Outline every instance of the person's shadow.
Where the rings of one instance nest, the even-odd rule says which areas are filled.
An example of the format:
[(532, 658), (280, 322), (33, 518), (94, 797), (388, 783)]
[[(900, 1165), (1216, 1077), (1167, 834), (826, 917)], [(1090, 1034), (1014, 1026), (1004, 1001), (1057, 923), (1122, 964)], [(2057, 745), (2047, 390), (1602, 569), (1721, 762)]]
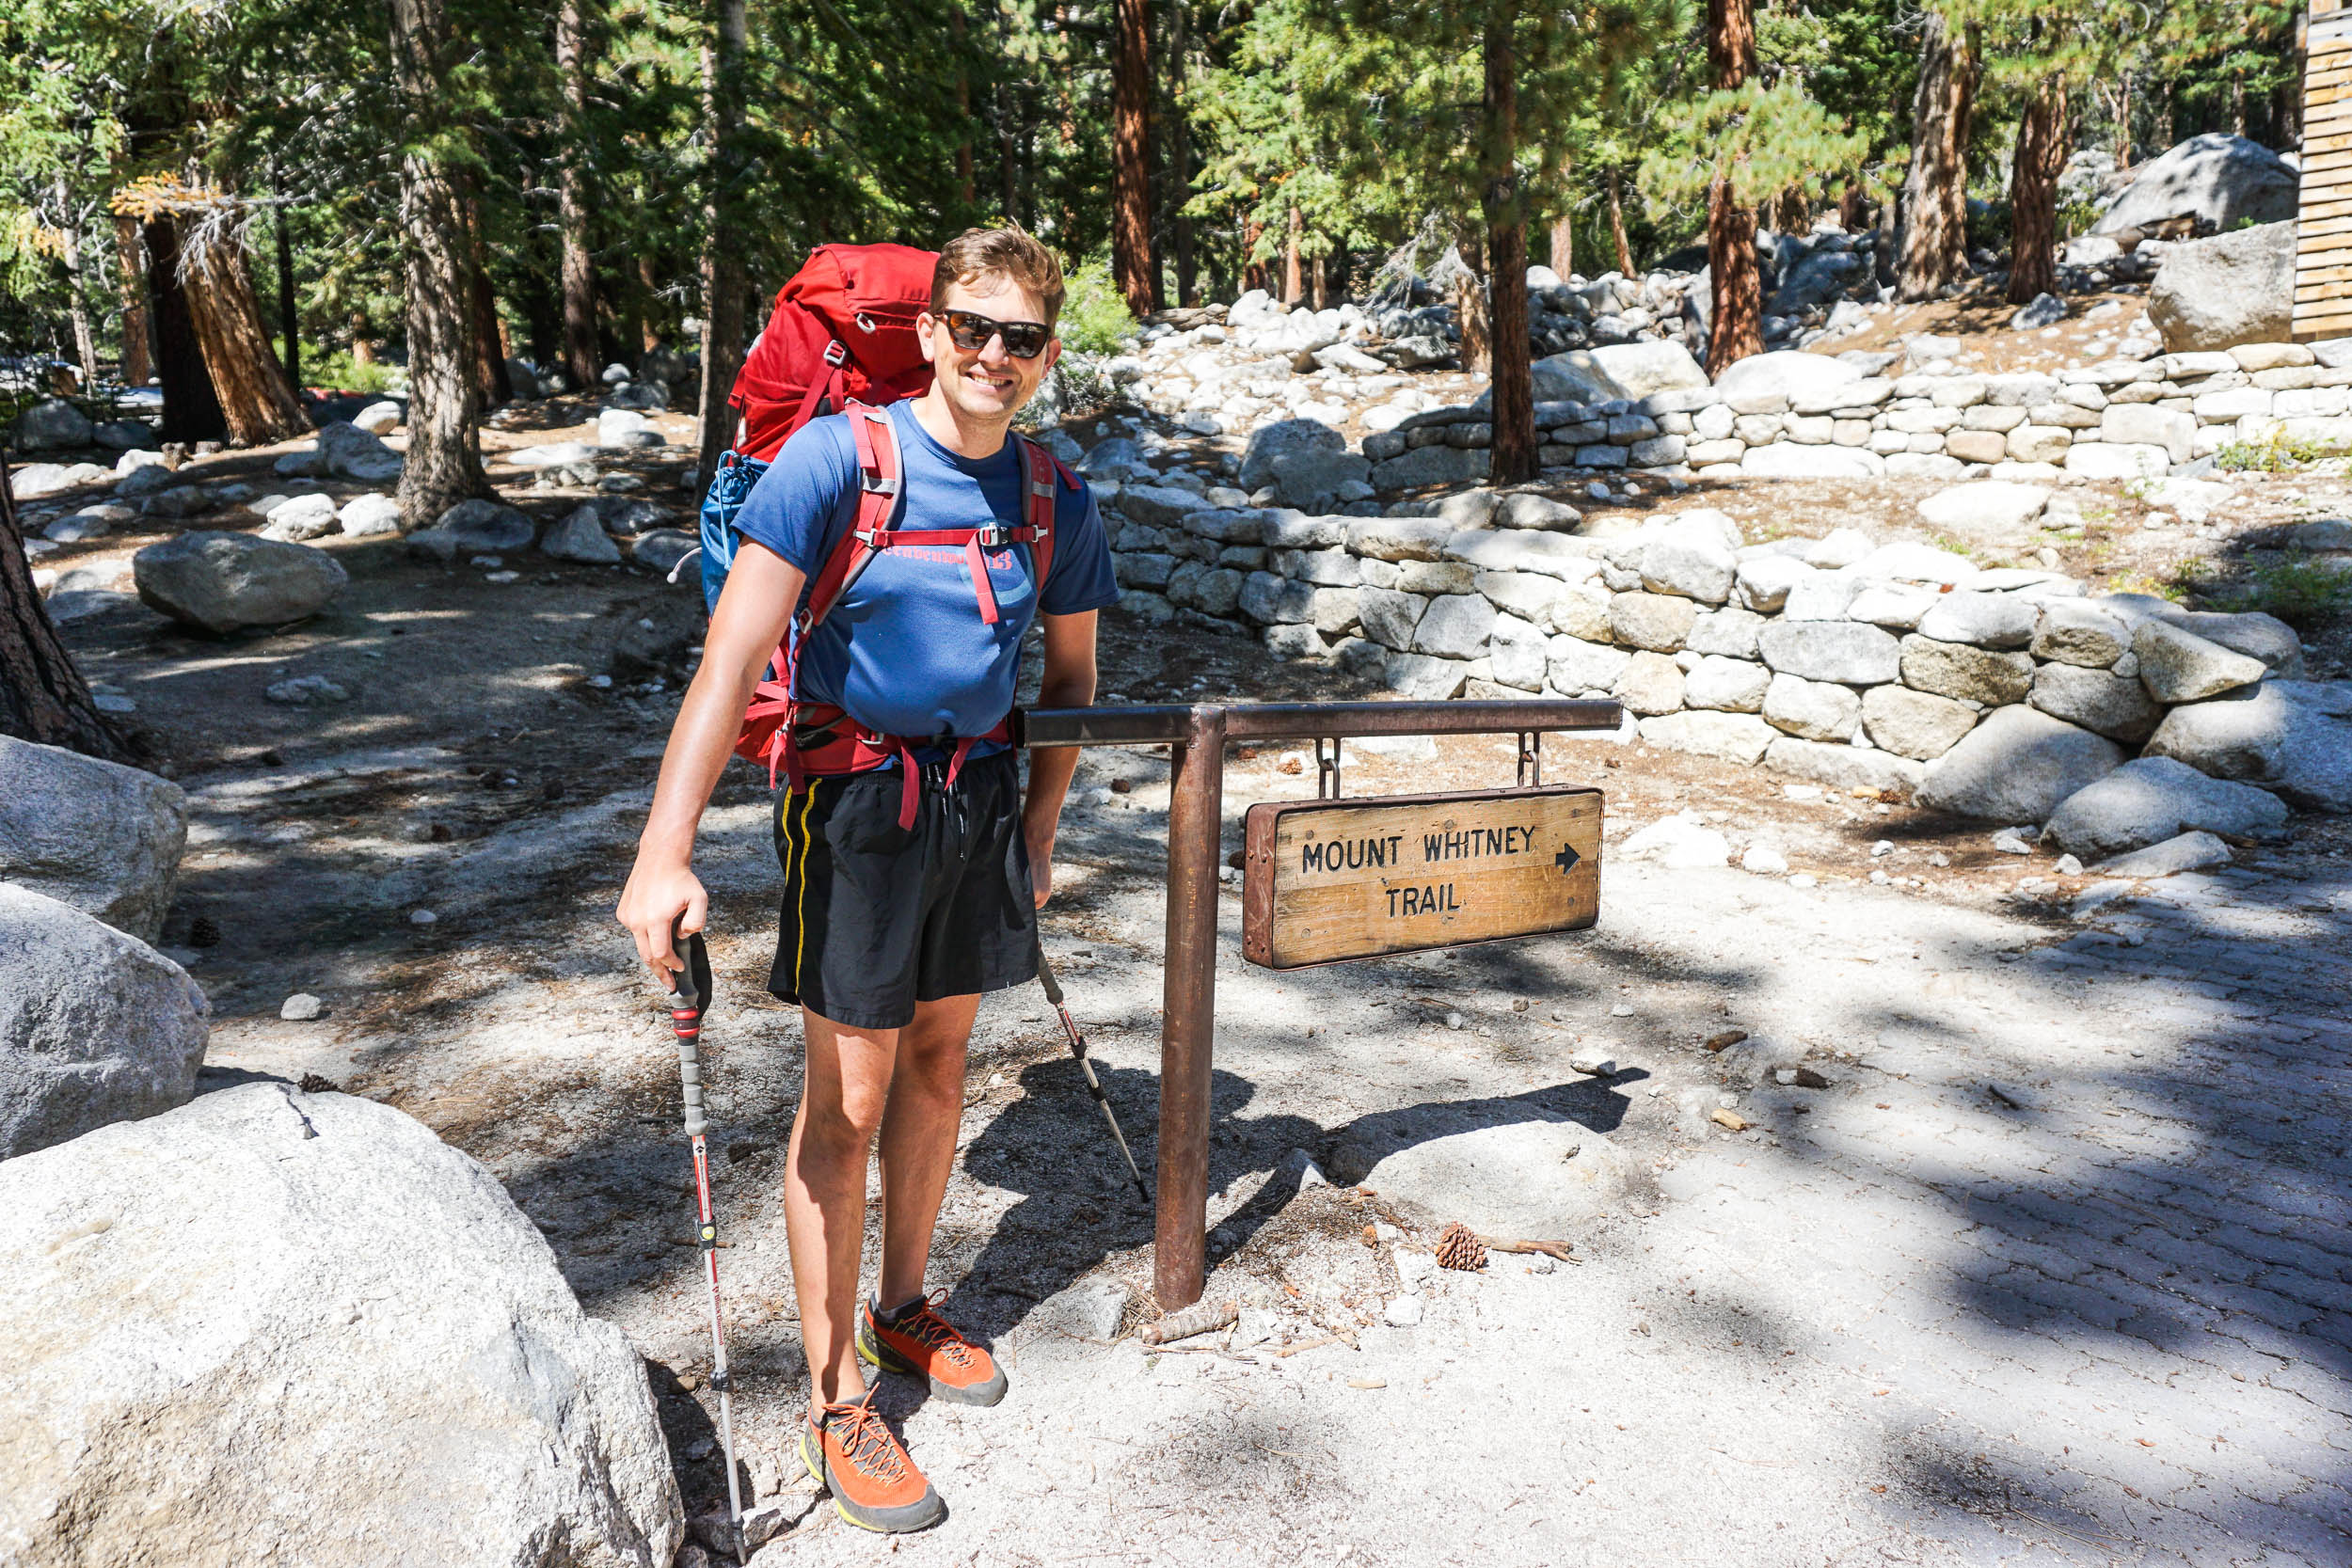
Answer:
[[(1084, 1277), (1112, 1255), (1152, 1241), (1153, 1212), (1140, 1201), (1074, 1060), (1065, 1057), (1034, 1064), (1021, 1073), (1022, 1097), (1007, 1105), (965, 1150), (964, 1168), (977, 1180), (1024, 1195), (1004, 1215), (953, 1292), (951, 1316), (983, 1343), (999, 1338), (1020, 1323), (1034, 1307)], [(1366, 1166), (1399, 1149), (1471, 1126), (1563, 1117), (1604, 1134), (1622, 1123), (1629, 1102), (1619, 1086), (1647, 1076), (1634, 1071), (1613, 1080), (1581, 1079), (1512, 1096), (1438, 1101), (1364, 1115), (1334, 1130), (1295, 1115), (1246, 1116), (1257, 1085), (1237, 1073), (1217, 1069), (1212, 1075), (1209, 1188), (1213, 1195), (1245, 1173), (1272, 1169), (1264, 1184), (1208, 1234), (1207, 1264), (1214, 1271), (1296, 1197), (1303, 1172), (1291, 1151), (1303, 1149), (1327, 1172), (1336, 1152), (1346, 1164)], [(1149, 1184), (1154, 1166), (1157, 1078), (1152, 1073), (1104, 1066), (1096, 1067)]]

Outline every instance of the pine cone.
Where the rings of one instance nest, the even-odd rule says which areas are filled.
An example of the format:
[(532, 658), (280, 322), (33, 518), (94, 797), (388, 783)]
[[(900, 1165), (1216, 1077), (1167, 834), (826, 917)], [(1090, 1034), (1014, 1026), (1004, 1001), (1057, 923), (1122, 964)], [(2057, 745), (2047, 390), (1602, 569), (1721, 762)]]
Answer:
[(1486, 1250), (1474, 1233), (1459, 1222), (1451, 1222), (1440, 1231), (1436, 1247), (1436, 1258), (1440, 1266), (1453, 1270), (1472, 1271), (1483, 1269), (1486, 1261)]

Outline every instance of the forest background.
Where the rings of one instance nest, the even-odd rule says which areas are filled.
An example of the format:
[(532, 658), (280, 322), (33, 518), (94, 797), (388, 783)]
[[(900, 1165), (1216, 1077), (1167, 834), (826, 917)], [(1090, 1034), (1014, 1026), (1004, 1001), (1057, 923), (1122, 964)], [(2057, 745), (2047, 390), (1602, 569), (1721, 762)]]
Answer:
[(726, 386), (771, 293), (818, 243), (939, 243), (970, 225), (1011, 216), (1051, 243), (1075, 273), (1065, 337), (1078, 349), (1110, 351), (1142, 314), (1259, 289), (1313, 307), (1450, 277), (1468, 365), (1494, 375), (1497, 478), (1533, 476), (1524, 291), (1491, 287), (1540, 260), (1563, 275), (1708, 265), (1714, 285), (1710, 370), (1758, 350), (1756, 228), (1801, 231), (1824, 214), (1897, 235), (1899, 293), (1926, 299), (1968, 278), (1970, 251), (2014, 251), (2008, 292), (2021, 302), (2050, 284), (2055, 244), (2090, 216), (2060, 206), (2059, 171), (2077, 150), (2103, 149), (2123, 167), (2203, 130), (2231, 130), (2284, 150), (2299, 144), (2300, 13), (2266, 0), (0, 0), (0, 345), (22, 398), (159, 383), (166, 440), (259, 443), (308, 431), (302, 388), (408, 394), (405, 527), (486, 488), (476, 433), (485, 412), (513, 393), (510, 358), (587, 387), (608, 364), (677, 353), (697, 357), (706, 467), (726, 444)]

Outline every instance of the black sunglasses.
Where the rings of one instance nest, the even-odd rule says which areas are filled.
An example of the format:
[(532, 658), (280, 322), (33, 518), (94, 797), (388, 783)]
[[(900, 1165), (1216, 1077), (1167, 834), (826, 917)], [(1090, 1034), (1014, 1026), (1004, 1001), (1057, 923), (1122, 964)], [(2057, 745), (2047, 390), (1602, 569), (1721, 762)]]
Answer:
[(1005, 323), (974, 312), (950, 309), (943, 313), (955, 347), (966, 352), (982, 351), (993, 337), (1001, 337), (1008, 356), (1021, 360), (1033, 359), (1042, 353), (1053, 333), (1047, 325), (1027, 322)]

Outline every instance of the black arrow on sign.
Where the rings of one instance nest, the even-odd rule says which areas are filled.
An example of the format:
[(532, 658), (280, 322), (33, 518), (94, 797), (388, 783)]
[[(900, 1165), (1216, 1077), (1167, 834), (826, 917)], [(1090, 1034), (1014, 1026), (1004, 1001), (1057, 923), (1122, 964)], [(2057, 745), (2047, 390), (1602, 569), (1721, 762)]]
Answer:
[(1564, 875), (1569, 873), (1580, 862), (1581, 858), (1571, 846), (1564, 844), (1562, 850), (1555, 858), (1555, 862)]

